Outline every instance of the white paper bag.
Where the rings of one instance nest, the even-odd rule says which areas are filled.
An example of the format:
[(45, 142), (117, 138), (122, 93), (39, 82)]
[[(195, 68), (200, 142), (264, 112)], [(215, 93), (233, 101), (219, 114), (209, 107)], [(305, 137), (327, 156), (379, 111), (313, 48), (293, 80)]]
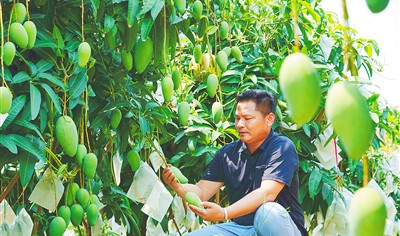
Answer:
[(165, 215), (168, 209), (172, 202), (173, 198), (172, 196), (161, 182), (157, 181), (153, 186), (152, 192), (150, 194), (142, 208), (142, 212), (143, 212), (159, 222), (161, 222)]
[(118, 151), (113, 157), (113, 164), (114, 174), (117, 187), (120, 183), (120, 175), (123, 161), (120, 156)]
[(145, 203), (146, 200), (150, 194), (152, 190), (154, 184), (158, 181), (158, 177), (157, 176), (153, 170), (147, 163), (143, 162), (142, 161), (138, 170), (137, 170), (135, 174), (131, 185), (128, 191), (126, 196), (131, 199), (138, 202), (143, 203)]
[(7, 200), (3, 200), (0, 204), (0, 225), (4, 223), (3, 222), (8, 224), (11, 225), (14, 221), (16, 216), (14, 212), (8, 203)]
[(151, 217), (148, 217), (146, 224), (146, 236), (166, 236), (166, 235), (163, 230), (160, 224), (159, 223), (155, 224), (152, 219)]

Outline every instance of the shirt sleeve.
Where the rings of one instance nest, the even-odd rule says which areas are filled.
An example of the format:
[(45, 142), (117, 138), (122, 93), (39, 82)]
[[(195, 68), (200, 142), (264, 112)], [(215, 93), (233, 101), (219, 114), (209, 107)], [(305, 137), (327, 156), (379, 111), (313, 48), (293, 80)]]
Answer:
[(291, 186), (292, 180), (296, 173), (298, 169), (299, 162), (298, 159), (298, 155), (294, 145), (290, 139), (285, 138), (279, 142), (272, 148), (271, 157), (266, 165), (263, 175), (262, 180), (266, 179), (275, 180), (283, 183), (288, 186)]
[(218, 182), (225, 182), (224, 174), (223, 170), (222, 159), (222, 155), (223, 155), (221, 150), (219, 150), (210, 163), (207, 169), (203, 175), (201, 179), (206, 180)]

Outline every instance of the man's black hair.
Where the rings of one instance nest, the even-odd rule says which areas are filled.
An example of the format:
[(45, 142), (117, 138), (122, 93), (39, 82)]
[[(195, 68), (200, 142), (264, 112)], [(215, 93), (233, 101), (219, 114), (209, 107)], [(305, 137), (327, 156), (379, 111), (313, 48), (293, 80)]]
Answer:
[(251, 90), (246, 90), (237, 96), (237, 102), (248, 101), (253, 101), (256, 103), (256, 107), (259, 111), (265, 115), (269, 114), (271, 112), (275, 114), (276, 106), (276, 99), (274, 95), (264, 90), (256, 89), (249, 89)]

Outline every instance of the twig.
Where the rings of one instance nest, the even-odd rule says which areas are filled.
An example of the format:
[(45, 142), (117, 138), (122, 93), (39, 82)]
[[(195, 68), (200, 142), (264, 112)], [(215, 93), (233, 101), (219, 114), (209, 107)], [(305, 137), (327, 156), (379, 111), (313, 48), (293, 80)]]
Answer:
[(20, 175), (18, 172), (13, 178), (6, 188), (5, 188), (4, 192), (0, 195), (0, 204), (3, 201), (11, 190), (18, 180), (20, 176)]

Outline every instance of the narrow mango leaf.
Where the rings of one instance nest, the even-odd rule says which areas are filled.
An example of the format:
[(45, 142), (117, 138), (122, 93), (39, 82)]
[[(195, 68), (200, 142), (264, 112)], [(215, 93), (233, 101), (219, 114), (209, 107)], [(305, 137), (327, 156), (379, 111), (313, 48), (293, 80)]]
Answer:
[(1, 127), (0, 128), (0, 129), (4, 129), (16, 118), (20, 111), (24, 108), (26, 101), (26, 96), (24, 95), (22, 95), (18, 97), (14, 99), (13, 99), (11, 107), (9, 111), (9, 115), (8, 116)]
[(41, 103), (41, 94), (39, 89), (31, 83), (30, 84), (30, 89), (31, 113), (31, 120), (37, 119), (36, 118), (39, 112)]
[(54, 63), (50, 61), (45, 60), (41, 60), (36, 64), (37, 70), (38, 72), (42, 72), (42, 73), (47, 71), (53, 67), (54, 65)]
[(143, 6), (141, 12), (140, 11), (139, 16), (143, 15), (152, 9), (155, 4), (158, 1), (156, 0), (143, 0)]
[(309, 193), (311, 198), (314, 199), (315, 196), (317, 195), (319, 187), (322, 177), (322, 175), (319, 170), (314, 169), (311, 173), (310, 176), (308, 185), (309, 189)]
[(53, 30), (53, 37), (56, 39), (58, 47), (61, 49), (63, 49), (65, 47), (64, 40), (59, 29), (56, 25), (54, 25)]
[(42, 140), (43, 141), (45, 141), (44, 138), (38, 128), (33, 124), (28, 121), (20, 119), (19, 119), (15, 121), (15, 125), (16, 124), (31, 130), (35, 132)]
[(64, 81), (62, 81), (55, 76), (52, 75), (47, 73), (38, 73), (37, 78), (41, 78), (45, 79), (49, 81), (57, 86), (58, 86), (64, 90), (65, 90), (65, 86), (63, 82)]
[(28, 74), (24, 71), (21, 71), (19, 72), (13, 77), (12, 82), (14, 84), (24, 82), (30, 80), (30, 78)]
[(115, 22), (115, 19), (113, 17), (106, 14), (105, 16), (104, 23), (104, 33), (106, 33), (110, 31), (114, 26)]
[(31, 179), (35, 169), (35, 164), (37, 161), (37, 159), (30, 153), (23, 152), (19, 155), (20, 175), (20, 182), (22, 186), (23, 187), (24, 187), (28, 184)]
[(44, 83), (40, 83), (40, 84), (42, 87), (47, 93), (50, 97), (53, 102), (55, 107), (59, 114), (63, 113), (62, 112), (61, 106), (60, 99), (50, 86)]
[(322, 195), (323, 199), (327, 201), (328, 205), (331, 205), (334, 195), (333, 197), (333, 192), (331, 188), (328, 184), (324, 183), (323, 182), (322, 189)]
[(1, 145), (7, 148), (11, 153), (15, 154), (19, 153), (18, 152), (16, 145), (13, 140), (8, 136), (10, 135), (1, 135), (0, 133), (0, 145)]
[(37, 157), (37, 158), (43, 162), (46, 162), (46, 158), (44, 152), (40, 150), (40, 148), (32, 142), (33, 141), (29, 139), (19, 135), (14, 134), (10, 134), (11, 137), (17, 146), (23, 149)]
[(151, 17), (147, 16), (143, 19), (141, 27), (141, 36), (142, 40), (148, 39), (147, 38), (148, 36), (154, 23), (154, 21)]
[(37, 40), (35, 43), (35, 48), (58, 48), (58, 45), (52, 40)]
[(92, 8), (93, 12), (94, 20), (97, 21), (97, 13), (100, 6), (100, 0), (91, 0)]
[(86, 87), (88, 79), (86, 73), (79, 73), (79, 74), (74, 76), (70, 79), (68, 83), (69, 89), (69, 98), (76, 98), (80, 96), (82, 94)]
[(45, 129), (47, 124), (47, 119), (48, 121), (47, 116), (48, 110), (46, 109), (41, 109), (39, 113), (39, 115), (40, 119), (39, 117), (40, 122), (39, 129), (40, 127), (40, 132), (43, 133)]
[(150, 132), (150, 127), (148, 122), (145, 117), (143, 117), (139, 115), (139, 124), (141, 131), (141, 132), (144, 137), (149, 130)]
[(132, 27), (134, 23), (137, 18), (137, 16), (136, 18), (138, 12), (139, 6), (139, 0), (128, 0), (128, 4), (127, 19), (127, 24), (130, 29)]
[(156, 19), (163, 7), (164, 7), (165, 3), (164, 1), (156, 1), (156, 2), (152, 8), (151, 11), (151, 15), (154, 21)]

